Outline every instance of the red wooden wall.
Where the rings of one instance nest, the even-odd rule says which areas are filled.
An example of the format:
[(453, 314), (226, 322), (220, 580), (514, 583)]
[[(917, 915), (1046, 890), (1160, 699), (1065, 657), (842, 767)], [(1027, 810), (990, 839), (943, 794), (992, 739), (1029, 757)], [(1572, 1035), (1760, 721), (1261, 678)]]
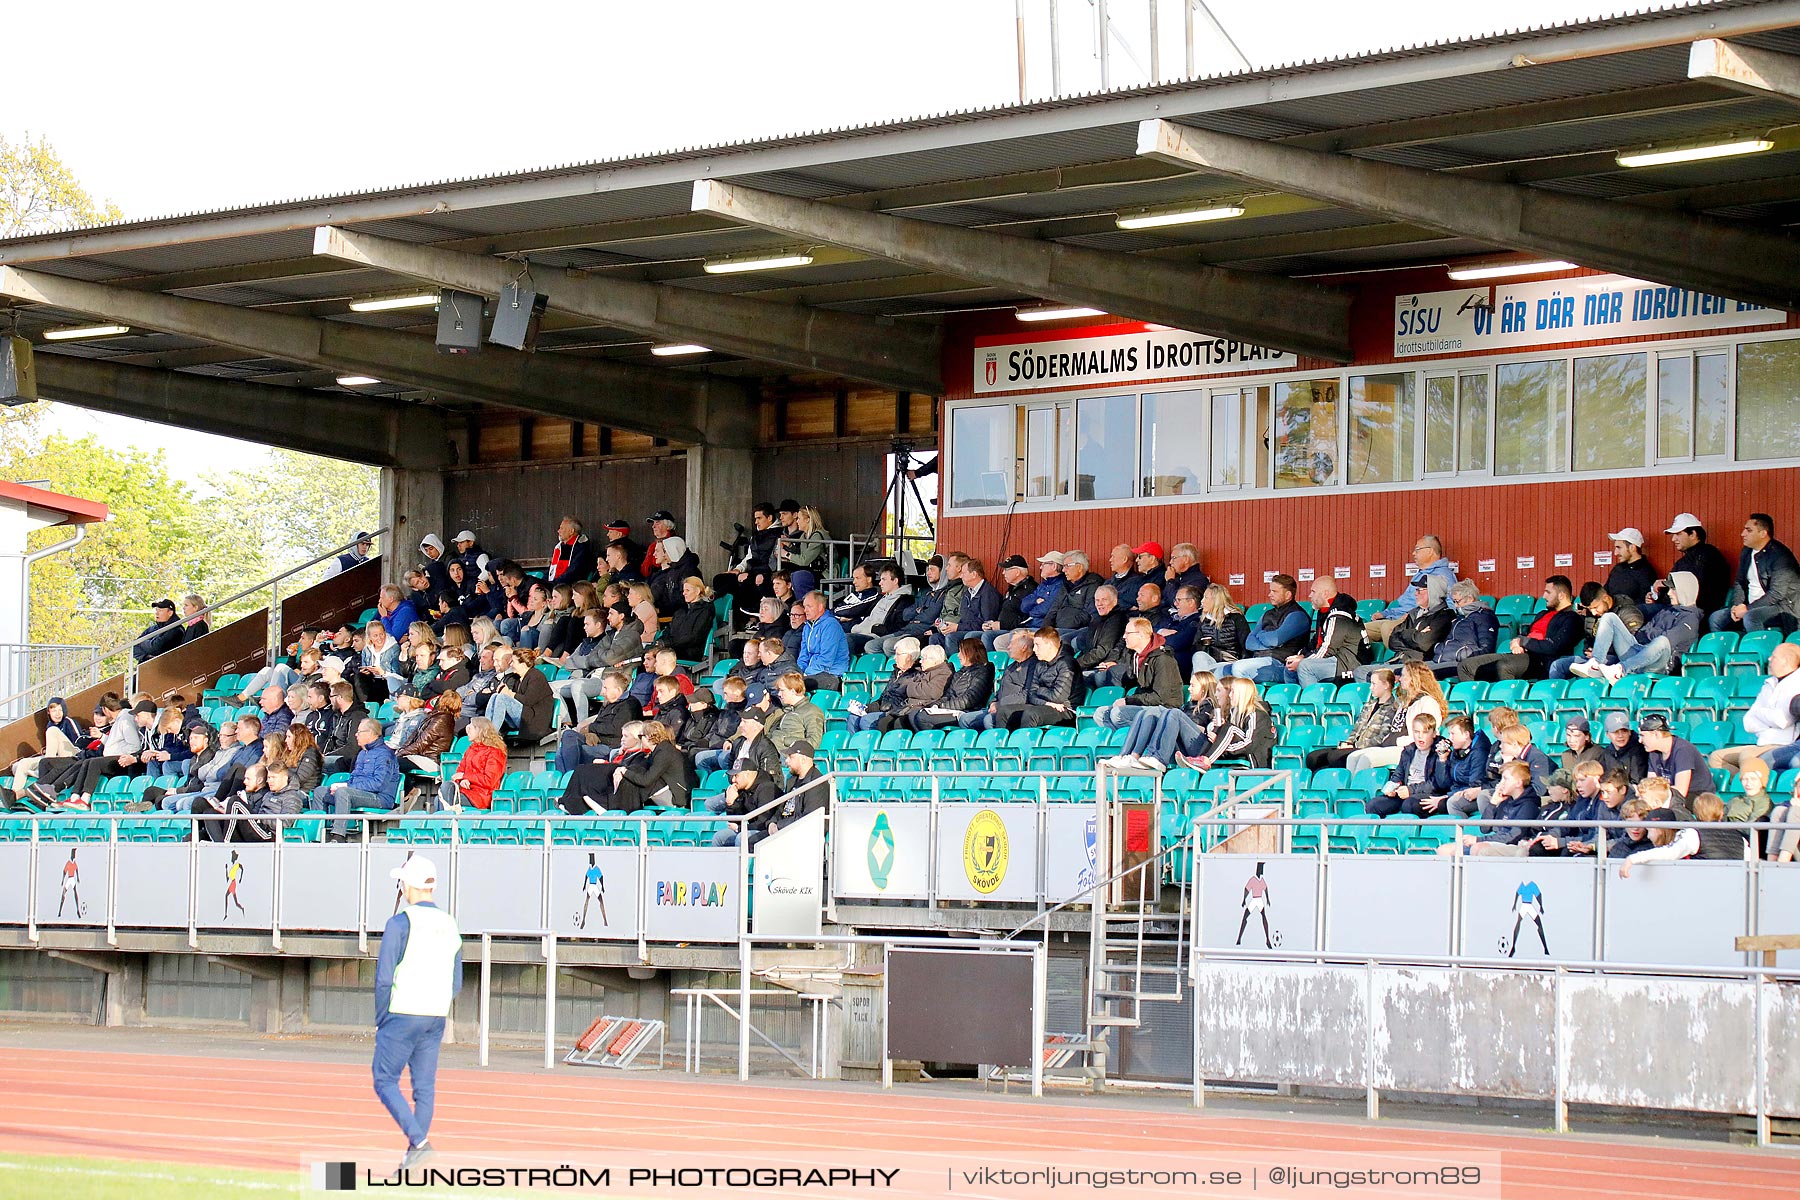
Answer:
[[(1352, 575), (1339, 586), (1358, 598), (1397, 595), (1417, 536), (1434, 532), (1444, 539), (1448, 556), (1488, 594), (1537, 593), (1545, 576), (1561, 572), (1576, 582), (1605, 577), (1606, 567), (1593, 566), (1593, 551), (1611, 549), (1606, 533), (1634, 524), (1646, 534), (1648, 555), (1660, 572), (1671, 568), (1675, 554), (1663, 530), (1679, 512), (1694, 512), (1733, 564), (1742, 545), (1737, 532), (1749, 511), (1768, 512), (1776, 518), (1778, 536), (1792, 546), (1800, 541), (1800, 472), (1786, 468), (1597, 481), (1408, 489), (1395, 492), (1268, 497), (1237, 501), (1033, 511), (1021, 505), (1008, 524), (1005, 514), (944, 518), (939, 525), (939, 546), (973, 552), (991, 565), (1002, 553), (1084, 549), (1102, 572), (1110, 548), (1119, 543), (1191, 541), (1202, 549), (1202, 568), (1218, 583), (1237, 572), (1247, 581), (1232, 594), (1244, 604), (1264, 600), (1263, 572), (1311, 569), (1321, 575), (1348, 566)], [(1368, 566), (1379, 563), (1388, 567), (1386, 579), (1369, 580)], [(1554, 567), (1555, 554), (1574, 554), (1574, 567)], [(1534, 569), (1517, 570), (1518, 556), (1535, 556)], [(1494, 572), (1478, 572), (1480, 559), (1496, 559)]]
[[(1648, 555), (1659, 570), (1668, 570), (1675, 554), (1663, 530), (1679, 512), (1692, 512), (1703, 520), (1711, 538), (1735, 564), (1743, 516), (1755, 510), (1775, 516), (1778, 538), (1800, 546), (1800, 482), (1794, 469), (1732, 469), (1715, 474), (1646, 474), (1637, 478), (1520, 484), (1487, 482), (1349, 495), (1341, 491), (1186, 504), (1087, 505), (1058, 511), (1035, 511), (1022, 503), (1009, 520), (1003, 511), (991, 515), (944, 517), (939, 526), (939, 546), (973, 552), (992, 564), (1001, 554), (1083, 549), (1103, 572), (1107, 553), (1117, 543), (1192, 541), (1202, 549), (1202, 567), (1218, 583), (1242, 573), (1246, 582), (1233, 593), (1246, 604), (1264, 599), (1263, 572), (1351, 569), (1341, 588), (1360, 598), (1398, 594), (1416, 536), (1435, 532), (1444, 539), (1448, 555), (1489, 594), (1537, 593), (1546, 575), (1564, 573), (1575, 582), (1604, 577), (1607, 567), (1594, 565), (1593, 552), (1611, 550), (1606, 533), (1633, 524), (1646, 534)], [(1391, 323), (1397, 294), (1453, 288), (1441, 266), (1335, 280), (1353, 288), (1352, 339), (1358, 364), (1394, 363)], [(1029, 336), (1006, 312), (977, 313), (952, 324), (946, 336), (945, 371), (950, 400), (971, 396), (974, 337), (998, 333)], [(1525, 347), (1469, 356), (1471, 360), (1530, 352)], [(1386, 578), (1370, 580), (1369, 565), (1386, 564)], [(1582, 345), (1624, 344), (1661, 339), (1625, 338)], [(1555, 566), (1557, 554), (1573, 555), (1573, 566)], [(1519, 556), (1535, 557), (1532, 569), (1517, 569)], [(1478, 571), (1482, 559), (1495, 559), (1493, 572)], [(1786, 329), (1800, 325), (1800, 316), (1790, 314)], [(1300, 369), (1326, 365), (1302, 358)], [(1559, 354), (1571, 346), (1545, 348)]]

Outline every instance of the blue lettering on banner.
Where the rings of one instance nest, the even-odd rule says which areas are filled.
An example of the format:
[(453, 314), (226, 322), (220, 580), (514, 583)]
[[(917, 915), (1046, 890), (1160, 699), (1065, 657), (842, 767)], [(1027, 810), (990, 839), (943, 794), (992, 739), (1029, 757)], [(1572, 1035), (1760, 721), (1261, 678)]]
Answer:
[(1659, 335), (1785, 323), (1786, 312), (1711, 293), (1614, 276), (1588, 276), (1462, 292), (1450, 291), (1397, 297), (1394, 352), (1400, 357), (1533, 346), (1548, 346), (1596, 339)]

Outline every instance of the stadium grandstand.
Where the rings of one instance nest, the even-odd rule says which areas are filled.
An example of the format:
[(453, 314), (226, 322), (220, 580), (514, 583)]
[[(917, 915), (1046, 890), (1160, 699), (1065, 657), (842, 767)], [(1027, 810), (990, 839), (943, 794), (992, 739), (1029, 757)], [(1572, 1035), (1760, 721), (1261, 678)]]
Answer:
[[(331, 575), (218, 628), (198, 595), (158, 608), (123, 672), (33, 681), (0, 737), (0, 991), (9, 1009), (126, 1023), (203, 1019), (275, 1033), (356, 1025), (395, 895), (387, 871), (429, 846), (464, 931), (491, 941), (495, 1036), (583, 1035), (572, 1056), (626, 1066), (665, 1031), (695, 1068), (859, 1077), (977, 1068), (997, 1081), (1264, 1087), (1449, 1096), (1573, 1109), (1703, 1113), (1767, 1143), (1800, 1127), (1800, 1069), (1776, 1051), (1800, 1034), (1800, 663), (1800, 282), (1790, 227), (1800, 209), (1800, 3), (1729, 1), (936, 118), (0, 240), (0, 285), (44, 398), (380, 465), (381, 520), (317, 548)], [(490, 1033), (486, 970), (455, 1011), (463, 1033)], [(756, 1017), (713, 1025), (718, 999)]]

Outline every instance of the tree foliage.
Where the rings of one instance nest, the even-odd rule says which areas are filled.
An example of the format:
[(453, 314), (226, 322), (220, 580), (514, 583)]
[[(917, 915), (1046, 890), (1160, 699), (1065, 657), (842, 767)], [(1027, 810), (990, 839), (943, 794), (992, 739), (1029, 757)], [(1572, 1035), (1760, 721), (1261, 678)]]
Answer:
[[(213, 587), (232, 541), (229, 532), (209, 522), (189, 486), (169, 475), (162, 451), (107, 447), (96, 438), (24, 432), (22, 421), (8, 425), (0, 450), (0, 477), (37, 482), (50, 490), (108, 503), (110, 520), (89, 526), (85, 539), (72, 550), (38, 561), (31, 573), (31, 638), (37, 642), (113, 644), (134, 635), (144, 626), (151, 603), (159, 597)], [(70, 536), (68, 528), (56, 527), (32, 533), (28, 545), (37, 550)]]
[[(379, 505), (379, 468), (275, 448), (262, 469), (205, 477), (216, 494), (206, 502), (206, 510), (218, 524), (238, 531), (247, 556), (254, 553), (254, 579), (265, 578), (351, 540), (359, 532), (375, 529)], [(318, 564), (282, 586), (287, 594), (322, 577), (327, 564)]]
[(12, 237), (76, 225), (88, 225), (121, 219), (124, 213), (112, 202), (100, 202), (91, 197), (57, 155), (47, 138), (40, 136), (34, 140), (29, 134), (16, 143), (0, 134), (0, 237)]

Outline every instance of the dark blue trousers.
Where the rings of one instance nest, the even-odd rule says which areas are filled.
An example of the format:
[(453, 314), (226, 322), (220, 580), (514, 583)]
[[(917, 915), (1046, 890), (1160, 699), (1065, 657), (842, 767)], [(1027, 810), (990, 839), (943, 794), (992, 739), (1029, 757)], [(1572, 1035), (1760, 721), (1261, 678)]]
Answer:
[[(375, 1092), (407, 1138), (411, 1147), (427, 1141), (434, 1108), (435, 1077), (446, 1018), (390, 1014), (378, 1024), (372, 1069)], [(410, 1069), (412, 1104), (408, 1104), (400, 1090), (399, 1081), (402, 1071)]]

